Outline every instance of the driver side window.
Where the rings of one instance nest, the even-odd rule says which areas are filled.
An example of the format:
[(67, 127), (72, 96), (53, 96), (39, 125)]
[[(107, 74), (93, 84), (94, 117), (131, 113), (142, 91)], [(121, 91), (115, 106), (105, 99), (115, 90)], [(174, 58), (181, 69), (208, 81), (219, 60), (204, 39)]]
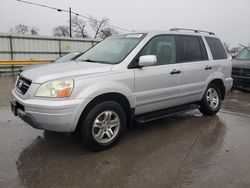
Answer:
[(157, 64), (155, 65), (161, 65), (172, 64), (176, 62), (176, 54), (175, 37), (173, 36), (157, 36), (150, 40), (142, 50), (140, 54), (140, 56), (147, 55), (155, 55), (157, 58)]

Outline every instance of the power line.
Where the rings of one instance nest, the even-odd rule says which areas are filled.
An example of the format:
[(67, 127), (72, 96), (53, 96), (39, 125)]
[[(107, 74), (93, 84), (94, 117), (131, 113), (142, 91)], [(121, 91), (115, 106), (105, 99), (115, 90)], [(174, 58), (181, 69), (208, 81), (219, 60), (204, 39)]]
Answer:
[(39, 6), (46, 8), (48, 8), (62, 12), (60, 11), (65, 11), (67, 10), (60, 9), (53, 7), (45, 5), (35, 3), (22, 0), (17, 0), (17, 1), (29, 4)]
[[(71, 14), (69, 15), (74, 14), (76, 16), (78, 16), (89, 20), (93, 20), (93, 18), (92, 17), (79, 14), (80, 13), (72, 12), (69, 8), (69, 10), (57, 8), (55, 7), (45, 5), (31, 2), (23, 0), (16, 0), (23, 3), (24, 3), (38, 6), (51, 9), (56, 10), (60, 12), (66, 12)], [(130, 32), (130, 30), (120, 27), (109, 24), (106, 24), (110, 27), (123, 31)], [(95, 20), (99, 23), (101, 23), (101, 21)], [(70, 21), (71, 23), (71, 20)]]

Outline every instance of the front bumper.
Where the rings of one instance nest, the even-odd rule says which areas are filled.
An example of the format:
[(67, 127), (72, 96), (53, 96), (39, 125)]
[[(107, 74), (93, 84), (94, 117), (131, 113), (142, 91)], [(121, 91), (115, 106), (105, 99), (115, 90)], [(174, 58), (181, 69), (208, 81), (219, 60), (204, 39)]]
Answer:
[(59, 132), (73, 132), (76, 127), (83, 108), (82, 103), (83, 105), (83, 99), (61, 100), (57, 100), (35, 99), (25, 99), (27, 100), (22, 99), (17, 95), (15, 90), (12, 90), (13, 99), (11, 102), (12, 112), (24, 121), (33, 127), (37, 129), (47, 130)]
[(238, 89), (250, 91), (250, 77), (237, 76), (233, 76), (233, 89)]

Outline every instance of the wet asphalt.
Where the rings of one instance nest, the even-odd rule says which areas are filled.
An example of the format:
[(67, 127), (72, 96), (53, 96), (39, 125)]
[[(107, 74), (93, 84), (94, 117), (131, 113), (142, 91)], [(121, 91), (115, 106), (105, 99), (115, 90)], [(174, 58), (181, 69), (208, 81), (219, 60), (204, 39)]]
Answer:
[(115, 187), (136, 187), (140, 188), (155, 187), (219, 187), (233, 187), (237, 188), (244, 187), (250, 187), (250, 93), (235, 91), (229, 93), (220, 112), (215, 116), (202, 116), (198, 111), (194, 111), (136, 126), (127, 132), (119, 144), (109, 150), (101, 152), (94, 152), (88, 151), (78, 138), (73, 134), (54, 133), (37, 130), (29, 126), (11, 114), (9, 102), (11, 97), (10, 93), (15, 81), (11, 76), (0, 76), (0, 187), (90, 187), (110, 188)]

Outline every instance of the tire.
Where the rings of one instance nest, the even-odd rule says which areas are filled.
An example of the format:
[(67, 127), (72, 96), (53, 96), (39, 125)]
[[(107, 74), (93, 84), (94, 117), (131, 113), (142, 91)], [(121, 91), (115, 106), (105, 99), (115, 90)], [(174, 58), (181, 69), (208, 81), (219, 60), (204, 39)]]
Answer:
[(199, 109), (202, 114), (207, 115), (213, 115), (217, 113), (220, 109), (221, 107), (221, 103), (222, 99), (221, 98), (221, 94), (219, 89), (217, 85), (213, 83), (212, 83), (210, 84), (209, 84), (203, 96), (201, 103), (200, 102), (201, 106)]
[(124, 111), (121, 105), (115, 102), (111, 101), (106, 101), (96, 105), (90, 110), (86, 114), (84, 118), (81, 122), (81, 136), (83, 141), (87, 148), (91, 150), (98, 151), (104, 150), (110, 148), (116, 144), (120, 139), (126, 129), (126, 116)]

